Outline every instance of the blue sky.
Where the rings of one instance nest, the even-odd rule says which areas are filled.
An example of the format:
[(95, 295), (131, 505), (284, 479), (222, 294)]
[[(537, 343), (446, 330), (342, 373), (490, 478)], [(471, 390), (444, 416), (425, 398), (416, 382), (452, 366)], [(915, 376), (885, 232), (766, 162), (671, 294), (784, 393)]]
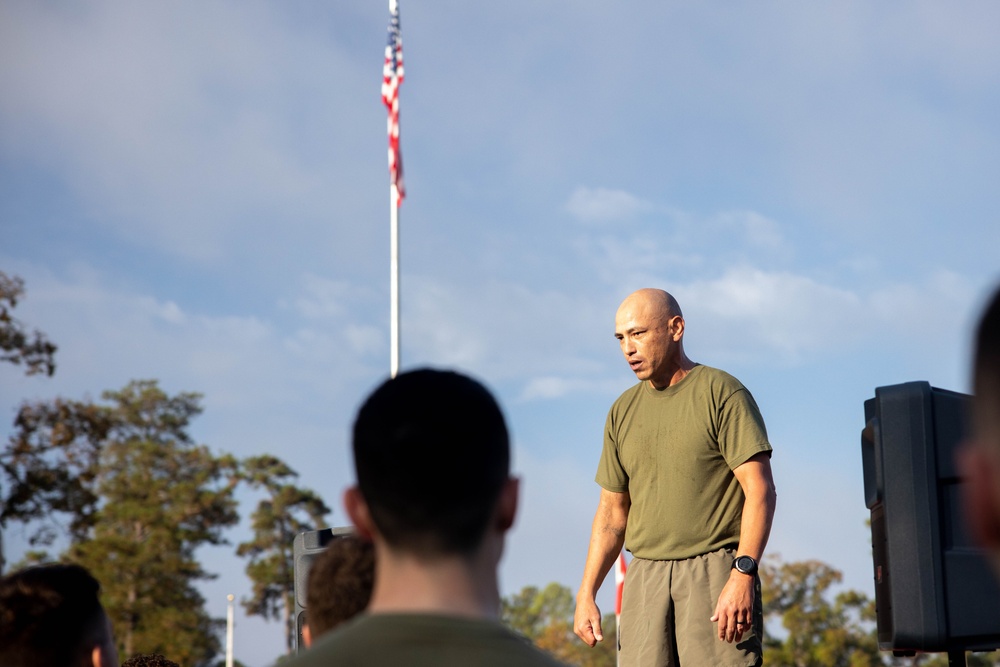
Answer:
[[(402, 3), (401, 11), (406, 77), (401, 90), (401, 129), (408, 195), (401, 210), (402, 367), (458, 367), (482, 379), (499, 394), (511, 425), (524, 492), (522, 512), (501, 571), (504, 593), (554, 581), (577, 586), (599, 488), (593, 481), (607, 406), (634, 381), (612, 337), (614, 309), (635, 288), (657, 285), (673, 292), (685, 310), (689, 356), (737, 375), (758, 398), (772, 439), (779, 506), (769, 551), (788, 559), (819, 558), (844, 571), (847, 586), (872, 592), (859, 449), (863, 402), (879, 386), (918, 379), (965, 392), (971, 325), (989, 290), (1000, 280), (1000, 44), (995, 37), (1000, 7), (994, 3), (623, 3), (514, 0), (504, 3)], [(378, 96), (388, 11), (384, 3), (281, 2), (121, 3), (5, 1), (0, 10), (0, 269), (26, 279), (28, 295), (15, 312), (60, 346), (56, 376), (26, 378), (7, 367), (0, 388), (6, 433), (21, 399), (97, 396), (137, 378), (157, 378), (168, 392), (204, 392), (205, 413), (191, 428), (198, 441), (241, 456), (271, 451), (283, 457), (335, 507), (331, 524), (346, 522), (338, 497), (351, 478), (347, 439), (352, 412), (389, 370), (389, 202), (384, 109)], [(279, 626), (240, 617), (236, 656), (252, 667), (267, 664), (283, 650)], [(213, 613), (224, 617), (226, 593), (249, 594), (242, 563), (223, 549), (204, 555), (220, 579), (204, 587)]]

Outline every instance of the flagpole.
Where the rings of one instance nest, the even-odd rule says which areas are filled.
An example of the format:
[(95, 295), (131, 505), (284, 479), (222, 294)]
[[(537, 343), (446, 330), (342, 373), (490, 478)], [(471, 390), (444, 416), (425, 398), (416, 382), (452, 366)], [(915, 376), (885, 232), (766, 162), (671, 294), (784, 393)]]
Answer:
[(391, 263), (390, 272), (390, 342), (391, 348), (390, 357), (390, 377), (395, 378), (399, 370), (400, 352), (399, 283), (399, 199), (396, 183), (391, 183), (390, 188), (391, 209), (390, 232), (390, 259)]
[(405, 194), (399, 138), (399, 87), (404, 78), (401, 35), (400, 30), (398, 0), (389, 0), (390, 17), (381, 92), (383, 103), (387, 106), (388, 157), (390, 177), (390, 361), (390, 377), (396, 378), (400, 363), (399, 254), (399, 206)]

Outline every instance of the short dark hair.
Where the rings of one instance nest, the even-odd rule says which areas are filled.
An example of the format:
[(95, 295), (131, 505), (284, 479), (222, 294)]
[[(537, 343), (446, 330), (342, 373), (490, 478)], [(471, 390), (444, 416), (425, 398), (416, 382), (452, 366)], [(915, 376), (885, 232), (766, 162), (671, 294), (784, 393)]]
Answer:
[(373, 543), (361, 539), (355, 535), (346, 535), (333, 539), (313, 562), (309, 570), (306, 594), (306, 617), (313, 640), (363, 611), (369, 604), (374, 584), (375, 562)]
[(94, 647), (102, 644), (108, 631), (107, 618), (99, 600), (100, 584), (86, 569), (78, 565), (60, 564), (31, 567), (0, 578), (0, 663), (6, 667), (37, 667), (89, 665), (90, 655)]
[(425, 555), (471, 553), (480, 545), (504, 484), (509, 475), (510, 458), (508, 432), (500, 407), (489, 391), (479, 382), (457, 372), (422, 369), (401, 374), (378, 387), (360, 408), (353, 430), (353, 446), (358, 485), (380, 534), (390, 546)]
[(139, 654), (132, 657), (121, 663), (120, 667), (180, 667), (179, 664), (166, 658), (166, 657), (160, 654)]
[(990, 396), (996, 397), (1000, 392), (1000, 287), (994, 293), (989, 303), (981, 317), (976, 331), (973, 375), (974, 392), (977, 396), (989, 392)]

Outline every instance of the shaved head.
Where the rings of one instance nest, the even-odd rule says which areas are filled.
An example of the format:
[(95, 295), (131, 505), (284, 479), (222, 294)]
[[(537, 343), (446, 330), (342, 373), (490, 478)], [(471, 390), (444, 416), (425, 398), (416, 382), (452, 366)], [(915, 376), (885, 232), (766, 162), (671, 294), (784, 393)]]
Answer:
[(640, 307), (660, 321), (665, 322), (674, 316), (683, 316), (680, 306), (674, 297), (664, 290), (655, 288), (642, 288), (632, 293), (624, 300), (619, 308), (619, 312), (626, 307)]
[(682, 340), (685, 326), (680, 307), (675, 298), (663, 289), (645, 288), (631, 293), (620, 305), (615, 317), (615, 333), (627, 362), (639, 380), (649, 381), (654, 388), (660, 389), (680, 381), (694, 365), (684, 354)]

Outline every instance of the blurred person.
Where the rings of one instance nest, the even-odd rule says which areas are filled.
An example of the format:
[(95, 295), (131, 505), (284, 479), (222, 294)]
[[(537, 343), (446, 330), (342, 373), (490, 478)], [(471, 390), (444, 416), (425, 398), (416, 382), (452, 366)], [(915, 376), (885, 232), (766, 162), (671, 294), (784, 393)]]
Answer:
[(354, 534), (333, 539), (313, 562), (308, 573), (306, 593), (306, 623), (303, 628), (303, 637), (306, 648), (310, 646), (314, 640), (362, 612), (367, 607), (371, 597), (374, 581), (374, 548), (372, 543), (361, 539)]
[(560, 664), (501, 623), (497, 570), (507, 533), (516, 518), (519, 482), (509, 474), (510, 445), (504, 418), (493, 396), (478, 382), (455, 372), (424, 369), (405, 373), (380, 385), (361, 406), (353, 428), (353, 446), (357, 483), (344, 493), (344, 505), (360, 537), (374, 542), (376, 571), (373, 593), (367, 611), (314, 642), (311, 648), (288, 663), (294, 667), (360, 665), (474, 665), (481, 667), (516, 665), (548, 667)]
[(971, 416), (971, 432), (959, 455), (965, 482), (963, 486), (963, 499), (966, 517), (975, 540), (990, 551), (990, 557), (996, 573), (1000, 577), (1000, 288), (993, 295), (979, 321), (974, 340), (973, 381), (973, 394)]
[(663, 290), (646, 288), (628, 295), (615, 314), (615, 333), (625, 359), (639, 381), (618, 398), (609, 411), (596, 481), (602, 487), (575, 611), (574, 632), (591, 647), (604, 640), (600, 613), (595, 601), (597, 591), (624, 546), (633, 555), (624, 584), (618, 646), (621, 665), (646, 666), (759, 665), (762, 661), (763, 619), (758, 568), (769, 535), (776, 501), (770, 465), (771, 449), (762, 417), (750, 392), (733, 375), (690, 361), (684, 350), (685, 319), (675, 298)]
[(110, 622), (99, 600), (100, 584), (86, 569), (77, 565), (55, 564), (27, 568), (0, 578), (0, 664), (4, 667), (118, 667), (118, 658)]

